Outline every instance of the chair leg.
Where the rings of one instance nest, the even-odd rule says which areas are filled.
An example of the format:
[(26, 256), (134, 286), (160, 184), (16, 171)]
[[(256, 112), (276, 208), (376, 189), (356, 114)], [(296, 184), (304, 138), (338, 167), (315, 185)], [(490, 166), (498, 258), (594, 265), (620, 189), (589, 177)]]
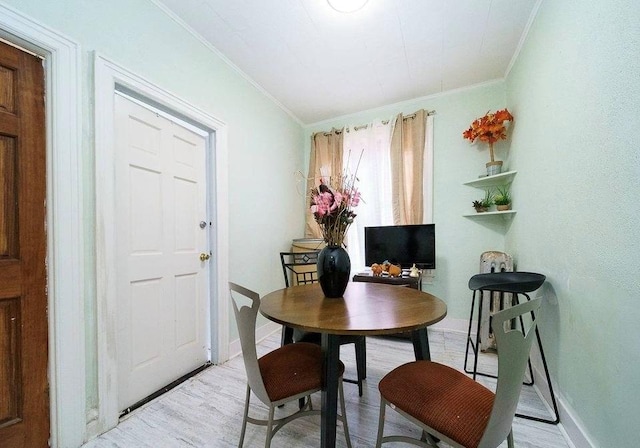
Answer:
[[(283, 326), (282, 328), (281, 337), (281, 346), (284, 346), (293, 343), (293, 332), (294, 332), (293, 328), (287, 326)], [(303, 403), (303, 402), (302, 398), (299, 405), (301, 410), (302, 409)], [(284, 405), (280, 405), (277, 407), (281, 408), (285, 406)]]
[(248, 414), (250, 397), (250, 393), (251, 391), (249, 385), (247, 385), (247, 389), (245, 403), (245, 408), (243, 418), (241, 433), (239, 444), (239, 448), (242, 448), (245, 435), (248, 418)]
[(380, 405), (380, 409), (378, 425), (378, 430), (375, 448), (380, 448), (382, 444), (382, 441), (384, 429), (385, 412), (386, 404), (386, 400), (381, 396)]
[(267, 432), (265, 444), (265, 448), (270, 448), (272, 436), (273, 436), (272, 431), (274, 416), (274, 412), (275, 408), (272, 404), (269, 407), (269, 412), (267, 426)]
[(423, 430), (421, 440), (426, 443), (430, 446), (433, 447), (438, 448), (438, 444), (439, 440), (430, 434), (425, 430)]
[(513, 431), (511, 430), (508, 435), (507, 438), (508, 448), (514, 448), (515, 446), (514, 444)]
[(347, 448), (352, 448), (348, 426), (347, 419), (346, 407), (345, 403), (343, 383), (342, 378), (340, 378), (339, 383), (339, 395), (341, 410), (342, 417), (343, 429), (345, 436)]
[(287, 345), (288, 344), (293, 343), (293, 328), (287, 326), (283, 326), (281, 336), (281, 346)]
[(473, 369), (473, 373), (472, 377), (476, 381), (478, 360), (480, 348), (480, 340), (481, 322), (482, 316), (483, 294), (482, 290), (480, 293), (478, 309), (478, 318), (477, 327), (476, 340), (475, 345), (476, 345)]

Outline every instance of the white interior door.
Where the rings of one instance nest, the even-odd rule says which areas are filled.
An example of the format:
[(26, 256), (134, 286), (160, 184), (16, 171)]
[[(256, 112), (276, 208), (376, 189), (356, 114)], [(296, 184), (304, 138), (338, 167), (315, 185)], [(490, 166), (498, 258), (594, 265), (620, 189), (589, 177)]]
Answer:
[(118, 406), (123, 410), (182, 376), (201, 366), (209, 359), (208, 340), (208, 260), (201, 261), (200, 254), (208, 255), (208, 220), (206, 214), (206, 135), (201, 135), (122, 96), (115, 96), (116, 155), (116, 252), (118, 268), (117, 277), (117, 330)]

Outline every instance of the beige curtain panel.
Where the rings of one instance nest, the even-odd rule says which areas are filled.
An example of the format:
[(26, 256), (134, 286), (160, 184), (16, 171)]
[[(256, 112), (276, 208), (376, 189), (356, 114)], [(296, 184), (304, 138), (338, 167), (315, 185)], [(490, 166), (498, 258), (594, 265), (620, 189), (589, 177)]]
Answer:
[[(307, 180), (307, 194), (308, 196), (312, 188), (317, 187), (320, 183), (321, 178), (324, 178), (326, 182), (330, 182), (332, 178), (340, 178), (342, 175), (343, 153), (343, 130), (332, 129), (331, 132), (320, 132), (312, 135), (309, 169)], [(322, 234), (319, 227), (310, 211), (309, 203), (307, 205), (306, 214), (305, 237), (310, 238), (322, 238)]]
[(427, 114), (425, 110), (420, 110), (413, 114), (406, 116), (399, 114), (396, 118), (391, 140), (392, 193), (393, 201), (393, 216), (395, 225), (418, 224), (423, 223), (423, 169), (426, 121)]

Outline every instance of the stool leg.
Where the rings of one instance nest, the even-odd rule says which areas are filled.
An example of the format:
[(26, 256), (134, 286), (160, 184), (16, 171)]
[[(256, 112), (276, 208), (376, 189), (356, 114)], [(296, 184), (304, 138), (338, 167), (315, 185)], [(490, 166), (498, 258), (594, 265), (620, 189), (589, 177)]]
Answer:
[[(531, 386), (534, 385), (535, 380), (534, 379), (533, 371), (530, 356), (527, 362), (529, 374), (530, 381), (528, 382), (523, 380), (523, 385)], [(515, 306), (520, 303), (518, 293), (514, 293), (511, 302), (511, 306)], [(522, 315), (519, 316), (519, 321), (523, 335), (524, 335), (524, 328), (525, 328)]]
[(479, 346), (480, 342), (481, 319), (482, 315), (483, 297), (483, 291), (480, 292), (478, 311), (478, 321), (477, 326), (475, 354), (473, 372), (473, 378), (475, 381), (477, 374), (477, 367), (480, 348)]
[[(534, 381), (535, 383), (530, 356), (527, 361), (529, 374), (530, 376), (530, 382), (524, 381), (523, 382), (524, 385), (530, 386), (534, 385)], [(521, 329), (525, 329), (524, 325), (522, 315), (519, 318)], [(524, 334), (524, 330), (522, 330), (523, 332)]]
[(467, 368), (468, 358), (469, 346), (471, 345), (475, 352), (475, 349), (471, 340), (471, 335), (472, 321), (475, 304), (476, 290), (473, 291), (471, 309), (470, 313), (468, 329), (466, 345), (464, 365), (464, 371), (467, 373), (473, 373)]
[[(555, 396), (552, 384), (546, 359), (544, 352), (538, 327), (536, 325), (535, 332), (536, 338), (538, 346), (540, 352), (546, 379), (549, 387), (549, 391), (551, 396), (552, 404), (554, 411), (554, 419), (552, 420), (539, 418), (531, 416), (518, 414), (516, 412), (516, 416), (527, 419), (541, 422), (546, 423), (556, 424), (560, 421), (559, 417), (559, 413)], [(529, 302), (530, 297), (525, 293), (523, 293)], [(533, 319), (535, 319), (535, 314), (532, 310), (531, 314)]]

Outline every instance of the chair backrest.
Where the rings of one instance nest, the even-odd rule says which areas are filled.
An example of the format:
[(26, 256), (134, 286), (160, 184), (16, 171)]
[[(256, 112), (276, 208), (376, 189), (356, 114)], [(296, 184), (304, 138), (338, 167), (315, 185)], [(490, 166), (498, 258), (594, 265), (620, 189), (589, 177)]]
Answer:
[[(260, 306), (260, 298), (258, 294), (248, 289), (229, 281), (230, 297), (234, 311), (241, 345), (243, 358), (249, 386), (257, 397), (267, 405), (270, 401), (260, 371), (257, 354), (255, 334), (255, 330), (257, 314)], [(240, 296), (250, 300), (250, 306), (243, 305), (239, 305)]]
[(286, 287), (298, 285), (314, 283), (318, 282), (317, 271), (317, 263), (319, 251), (310, 251), (306, 252), (280, 252), (280, 256)]
[[(534, 314), (540, 309), (542, 299), (538, 298), (506, 309), (495, 314), (492, 319), (493, 330), (497, 340), (498, 352), (498, 376), (496, 394), (491, 414), (485, 431), (478, 447), (497, 447), (504, 441), (511, 430), (512, 422), (515, 415), (529, 355), (539, 315)], [(526, 326), (529, 321), (528, 329), (514, 327), (514, 318)], [(531, 319), (524, 315), (528, 313), (531, 315)]]

